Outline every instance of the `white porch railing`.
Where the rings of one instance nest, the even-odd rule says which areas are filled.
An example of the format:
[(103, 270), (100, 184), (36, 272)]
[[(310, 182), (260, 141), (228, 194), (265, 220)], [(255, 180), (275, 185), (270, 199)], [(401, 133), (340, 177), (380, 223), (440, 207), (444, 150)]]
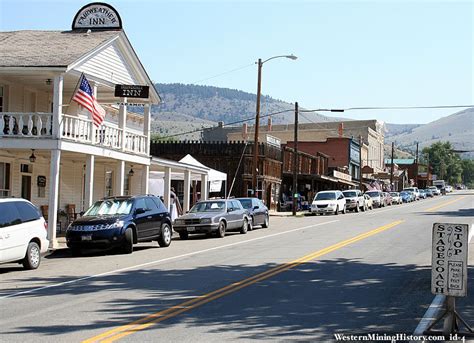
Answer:
[(52, 113), (29, 113), (7, 112), (0, 112), (0, 137), (5, 136), (37, 137), (52, 137)]
[[(59, 130), (60, 139), (98, 146), (101, 146), (116, 150), (146, 155), (148, 153), (147, 144), (147, 137), (128, 130), (124, 130), (105, 122), (98, 127), (94, 126), (91, 119), (68, 115), (63, 114)], [(52, 113), (26, 113), (0, 112), (0, 137), (29, 137), (52, 138)]]
[(141, 135), (127, 131), (126, 130), (125, 146), (125, 150), (129, 152), (134, 152), (144, 154), (148, 153), (147, 152), (147, 148), (146, 146), (147, 142), (147, 138), (145, 135)]

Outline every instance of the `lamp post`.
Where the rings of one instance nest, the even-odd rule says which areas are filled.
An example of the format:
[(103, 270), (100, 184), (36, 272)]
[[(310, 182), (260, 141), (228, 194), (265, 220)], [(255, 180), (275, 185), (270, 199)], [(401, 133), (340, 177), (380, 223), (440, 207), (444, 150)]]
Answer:
[(280, 55), (278, 56), (274, 56), (263, 61), (260, 58), (257, 63), (258, 65), (258, 79), (257, 88), (256, 111), (255, 128), (253, 158), (253, 167), (252, 178), (253, 196), (258, 198), (257, 193), (257, 180), (258, 158), (258, 143), (259, 131), (260, 109), (261, 87), (261, 80), (262, 68), (263, 64), (273, 59), (280, 58), (287, 58), (296, 61), (297, 57), (293, 55)]

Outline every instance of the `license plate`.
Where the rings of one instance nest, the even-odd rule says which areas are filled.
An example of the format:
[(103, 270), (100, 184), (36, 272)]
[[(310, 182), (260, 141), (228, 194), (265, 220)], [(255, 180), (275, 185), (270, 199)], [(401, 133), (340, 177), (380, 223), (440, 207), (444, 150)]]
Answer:
[(85, 235), (81, 237), (82, 241), (90, 241), (92, 240), (92, 236), (90, 235)]
[(187, 231), (190, 232), (194, 232), (195, 231), (195, 227), (191, 226), (189, 226), (188, 228), (187, 226)]

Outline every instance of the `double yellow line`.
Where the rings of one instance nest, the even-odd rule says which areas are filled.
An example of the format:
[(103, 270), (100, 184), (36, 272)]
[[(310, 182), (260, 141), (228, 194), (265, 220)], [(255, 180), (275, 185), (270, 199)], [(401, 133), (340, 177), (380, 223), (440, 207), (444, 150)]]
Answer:
[(283, 272), (339, 249), (394, 227), (402, 223), (403, 219), (377, 228), (312, 253), (295, 260), (270, 269), (266, 271), (232, 284), (203, 295), (199, 296), (166, 309), (152, 314), (130, 323), (105, 332), (84, 341), (84, 343), (107, 342), (112, 342), (124, 337), (145, 329), (155, 324), (176, 316), (184, 312), (186, 312), (239, 290)]
[(431, 208), (427, 209), (426, 212), (434, 212), (440, 208), (451, 204), (461, 200), (467, 196), (462, 196), (460, 197), (455, 199), (447, 202), (445, 202), (441, 204)]

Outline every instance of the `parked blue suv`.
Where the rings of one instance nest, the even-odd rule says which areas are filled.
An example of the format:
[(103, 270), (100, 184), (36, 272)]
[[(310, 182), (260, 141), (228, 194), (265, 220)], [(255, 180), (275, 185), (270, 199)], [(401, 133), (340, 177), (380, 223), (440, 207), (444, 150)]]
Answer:
[(80, 255), (83, 248), (107, 249), (119, 247), (123, 253), (132, 253), (134, 244), (140, 242), (157, 241), (160, 247), (167, 247), (171, 244), (172, 228), (170, 215), (160, 199), (152, 195), (141, 195), (139, 196), (125, 196), (106, 198), (93, 204), (82, 217), (74, 221), (68, 228), (66, 234), (67, 245), (72, 251), (73, 255)]

